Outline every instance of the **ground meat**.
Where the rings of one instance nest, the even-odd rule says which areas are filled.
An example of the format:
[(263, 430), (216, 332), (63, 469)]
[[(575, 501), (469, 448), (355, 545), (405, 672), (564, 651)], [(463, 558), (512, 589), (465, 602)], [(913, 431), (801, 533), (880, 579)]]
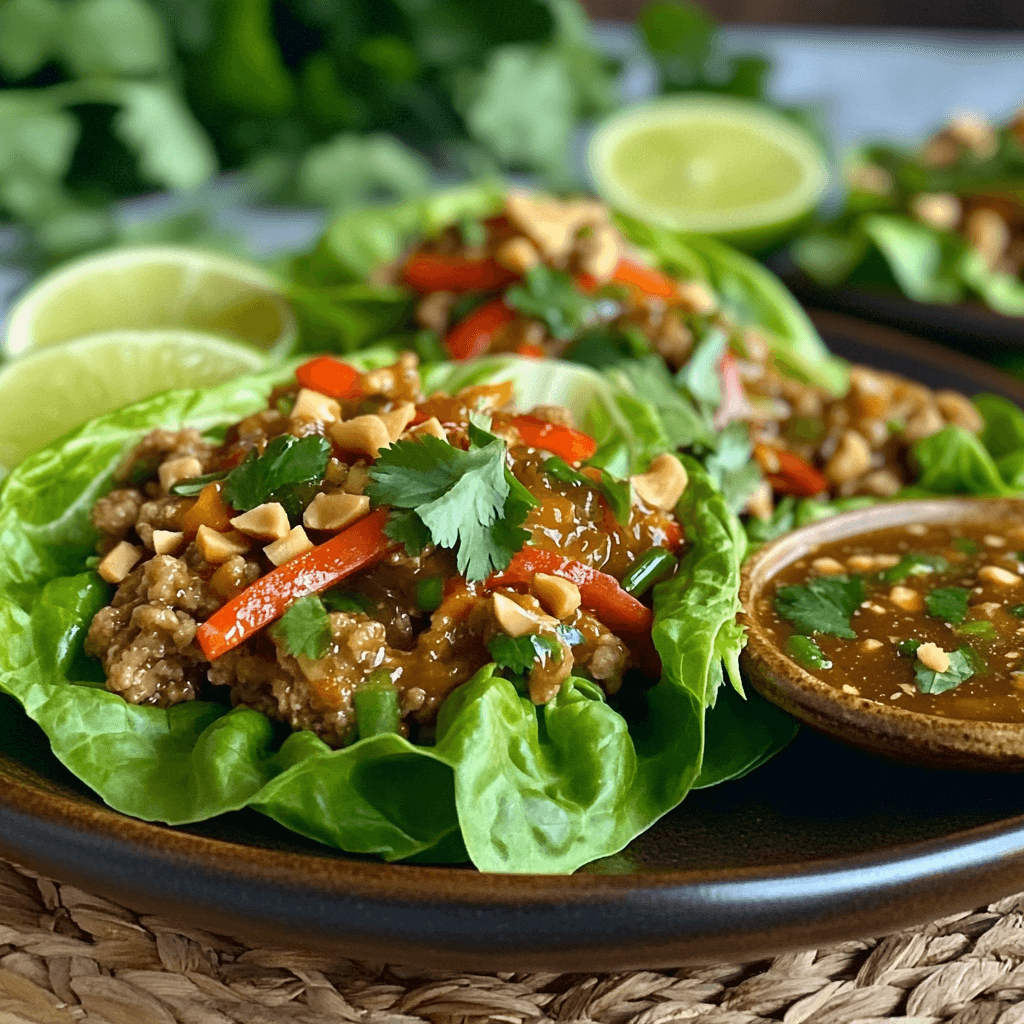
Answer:
[(152, 537), (154, 530), (173, 531), (180, 529), (180, 516), (193, 503), (192, 499), (172, 496), (171, 495), (144, 502), (139, 509), (135, 529), (140, 539), (149, 551), (153, 550)]
[(91, 520), (94, 527), (103, 535), (100, 550), (104, 552), (126, 537), (136, 523), (144, 498), (143, 494), (135, 488), (114, 490), (97, 501), (91, 512)]
[(229, 687), (232, 704), (251, 707), (296, 729), (312, 730), (333, 748), (343, 745), (355, 734), (356, 722), (352, 699), (355, 689), (373, 670), (384, 669), (392, 676), (403, 715), (423, 722), (432, 721), (442, 701), (453, 689), (470, 678), (490, 658), (483, 641), (484, 623), (481, 615), (465, 614), (468, 606), (489, 604), (468, 596), (445, 604), (433, 615), (430, 627), (422, 633), (411, 651), (396, 650), (387, 644), (385, 625), (362, 613), (331, 613), (332, 640), (327, 656), (318, 660), (288, 654), (278, 642), (260, 636), (223, 656), (209, 666), (210, 683)]
[(124, 697), (129, 703), (154, 705), (164, 707), (194, 698), (205, 676), (207, 664), (195, 641), (196, 627), (221, 603), (201, 578), (193, 573), (183, 561), (164, 555), (153, 557), (132, 572), (119, 587), (110, 606), (101, 609), (92, 622), (85, 644), (86, 654), (101, 659), (107, 678), (107, 689)]
[(193, 427), (175, 431), (157, 428), (146, 435), (118, 468), (114, 478), (120, 481), (130, 481), (140, 476), (152, 476), (162, 462), (174, 458), (193, 457), (199, 460), (205, 473), (211, 467), (215, 446), (203, 439), (200, 431)]

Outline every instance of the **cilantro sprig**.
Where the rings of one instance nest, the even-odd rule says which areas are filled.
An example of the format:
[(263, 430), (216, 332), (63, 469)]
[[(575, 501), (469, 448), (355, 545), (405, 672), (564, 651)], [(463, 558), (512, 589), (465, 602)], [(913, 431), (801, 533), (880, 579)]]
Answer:
[(179, 481), (171, 487), (170, 493), (177, 496), (195, 497), (209, 482), (224, 481), (223, 497), (237, 511), (246, 511), (268, 502), (280, 502), (293, 522), (300, 517), (323, 479), (331, 453), (331, 445), (325, 438), (315, 435), (299, 438), (285, 433), (272, 439), (260, 455), (253, 449), (237, 467)]
[(793, 624), (798, 632), (808, 636), (814, 633), (827, 633), (846, 639), (855, 639), (857, 634), (850, 626), (850, 617), (864, 599), (864, 585), (860, 577), (832, 576), (813, 579), (806, 584), (780, 587), (775, 595), (775, 609), (780, 616)]
[(505, 296), (505, 304), (526, 315), (543, 321), (553, 338), (563, 340), (571, 338), (597, 320), (600, 301), (592, 298), (580, 291), (573, 277), (564, 271), (556, 271), (541, 263), (527, 271), (521, 284), (509, 289)]
[(261, 455), (251, 450), (242, 463), (230, 472), (224, 481), (223, 496), (232, 507), (240, 511), (247, 511), (265, 502), (280, 502), (292, 520), (300, 516), (315, 493), (324, 476), (331, 453), (331, 445), (323, 436), (315, 435), (299, 438), (284, 433), (272, 439)]
[(531, 535), (521, 528), (531, 508), (539, 503), (509, 471), (505, 462), (506, 444), (476, 422), (469, 425), (470, 449), (465, 451), (429, 434), (415, 441), (400, 441), (382, 451), (371, 469), (366, 492), (374, 505), (390, 505), (394, 510), (384, 530), (391, 539), (403, 544), (411, 554), (417, 554), (429, 543), (456, 551), (457, 570), (470, 581), (486, 579), (493, 571), (503, 570)]

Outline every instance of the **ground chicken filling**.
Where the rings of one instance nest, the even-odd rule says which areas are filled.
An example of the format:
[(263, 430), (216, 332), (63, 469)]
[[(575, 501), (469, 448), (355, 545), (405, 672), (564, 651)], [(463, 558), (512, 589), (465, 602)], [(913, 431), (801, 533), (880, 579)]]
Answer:
[[(393, 692), (400, 733), (427, 737), (443, 699), (494, 658), (495, 637), (533, 645), (519, 682), (535, 704), (551, 701), (570, 674), (591, 679), (614, 696), (629, 668), (652, 669), (649, 606), (636, 598), (650, 588), (629, 583), (672, 572), (684, 537), (673, 511), (686, 485), (686, 472), (674, 455), (661, 455), (644, 474), (614, 484), (629, 504), (616, 503), (584, 460), (594, 445), (562, 408), (540, 407), (525, 416), (509, 412), (510, 385), (478, 386), (451, 396), (422, 396), (415, 358), (406, 354), (396, 365), (360, 374), (328, 358), (317, 359), (300, 369), (297, 382), (272, 393), (268, 408), (233, 425), (220, 445), (205, 441), (195, 429), (151, 431), (117, 470), (117, 488), (96, 502), (91, 519), (101, 535), (99, 573), (117, 588), (110, 604), (94, 616), (85, 651), (103, 662), (108, 689), (132, 703), (165, 706), (227, 692), (233, 705), (251, 707), (296, 729), (310, 729), (335, 748), (359, 738), (359, 694), (369, 679)], [(370, 508), (374, 473), (391, 452), (423, 451), (440, 441), (464, 454), (473, 448), (472, 433), (482, 421), (499, 445), (502, 472), (527, 490), (534, 505), (516, 522), (521, 533), (511, 565), (468, 580), (457, 564), (459, 549), (429, 542), (416, 553), (384, 536), (367, 566), (316, 592), (313, 626), (324, 631), (315, 657), (281, 627), (300, 602), (277, 608), (268, 627), (253, 629), (208, 653), (215, 623), (274, 598), (272, 583), (322, 559), (357, 529), (367, 532), (389, 509)], [(305, 480), (295, 467), (310, 452), (320, 452), (324, 467)], [(266, 489), (237, 509), (240, 474)], [(302, 382), (305, 369), (322, 391)], [(644, 637), (632, 629), (642, 621), (648, 630)]]
[(768, 519), (780, 494), (890, 497), (914, 477), (910, 446), (952, 423), (978, 433), (983, 420), (968, 399), (955, 391), (934, 391), (893, 374), (855, 366), (848, 394), (839, 399), (778, 369), (764, 335), (733, 323), (705, 283), (674, 280), (633, 258), (604, 206), (591, 200), (561, 201), (513, 192), (499, 215), (480, 222), (462, 223), (421, 242), (399, 265), (381, 271), (380, 280), (407, 285), (420, 294), (415, 311), (419, 324), (443, 338), (447, 354), (456, 359), (503, 352), (604, 362), (620, 347), (624, 356), (655, 352), (674, 373), (687, 366), (699, 351), (725, 335), (728, 341), (716, 364), (723, 395), (715, 421), (718, 428), (735, 419), (748, 423), (756, 459), (765, 477), (762, 485), (751, 497), (746, 511)]

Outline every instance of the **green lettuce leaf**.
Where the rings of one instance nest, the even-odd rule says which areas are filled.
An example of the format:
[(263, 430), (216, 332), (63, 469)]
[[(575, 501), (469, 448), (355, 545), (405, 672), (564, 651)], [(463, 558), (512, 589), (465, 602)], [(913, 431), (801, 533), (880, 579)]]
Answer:
[[(732, 677), (743, 635), (734, 622), (743, 540), (739, 526), (699, 465), (689, 461), (690, 483), (679, 507), (691, 541), (676, 577), (656, 587), (653, 638), (665, 667), (659, 683), (619, 704), (606, 702), (585, 680), (572, 680), (551, 704), (537, 709), (488, 665), (442, 705), (435, 747), (415, 746), (395, 733), (375, 735), (335, 752), (310, 732), (289, 734), (254, 710), (198, 701), (163, 709), (128, 704), (103, 688), (99, 666), (82, 653), (82, 641), (96, 610), (109, 599), (109, 588), (85, 567), (95, 540), (88, 513), (126, 450), (147, 429), (191, 424), (212, 432), (262, 406), (270, 389), (290, 372), (285, 368), (203, 392), (171, 392), (93, 421), (19, 464), (0, 487), (0, 691), (12, 697), (47, 734), (57, 757), (114, 809), (145, 819), (183, 825), (249, 806), (309, 838), (355, 853), (439, 863), (471, 859), (481, 868), (498, 871), (565, 872), (617, 850), (681, 800), (702, 773), (705, 709), (716, 706), (716, 746), (702, 785), (733, 776), (755, 765), (788, 740), (788, 731), (745, 705), (734, 712), (715, 698), (724, 680), (723, 658)], [(592, 406), (601, 410), (609, 445), (621, 433), (620, 455), (627, 472), (642, 464), (657, 417), (650, 411), (637, 435), (608, 380), (584, 368), (546, 364), (547, 384), (538, 366), (497, 360), (489, 365), (492, 379), (507, 371), (532, 400), (567, 400), (581, 416)], [(365, 365), (381, 365), (390, 352), (366, 353)], [(449, 375), (483, 372), (449, 365)]]

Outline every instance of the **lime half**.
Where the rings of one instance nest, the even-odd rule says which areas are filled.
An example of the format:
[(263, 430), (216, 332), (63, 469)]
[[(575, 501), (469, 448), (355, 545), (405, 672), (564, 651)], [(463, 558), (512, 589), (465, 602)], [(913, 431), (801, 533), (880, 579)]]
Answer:
[(184, 246), (140, 246), (120, 248), (71, 262), (38, 280), (11, 308), (4, 348), (12, 356), (110, 330), (178, 330), (195, 331), (240, 340), (273, 355), (286, 355), (294, 345), (297, 332), (293, 311), (272, 277), (257, 266)]
[(268, 357), (248, 346), (193, 332), (152, 331), (143, 333), (116, 331), (87, 337), (56, 348), (43, 349), (13, 361), (0, 370), (0, 464), (10, 468), (27, 455), (89, 419), (168, 389), (210, 386), (265, 367)]
[(829, 181), (824, 156), (811, 137), (794, 124), (758, 103), (733, 98), (697, 94), (663, 99), (629, 109), (602, 123), (589, 146), (589, 166), (598, 193), (611, 205), (628, 214), (678, 230), (720, 236), (737, 243), (760, 244), (773, 235), (780, 235), (815, 206)]

